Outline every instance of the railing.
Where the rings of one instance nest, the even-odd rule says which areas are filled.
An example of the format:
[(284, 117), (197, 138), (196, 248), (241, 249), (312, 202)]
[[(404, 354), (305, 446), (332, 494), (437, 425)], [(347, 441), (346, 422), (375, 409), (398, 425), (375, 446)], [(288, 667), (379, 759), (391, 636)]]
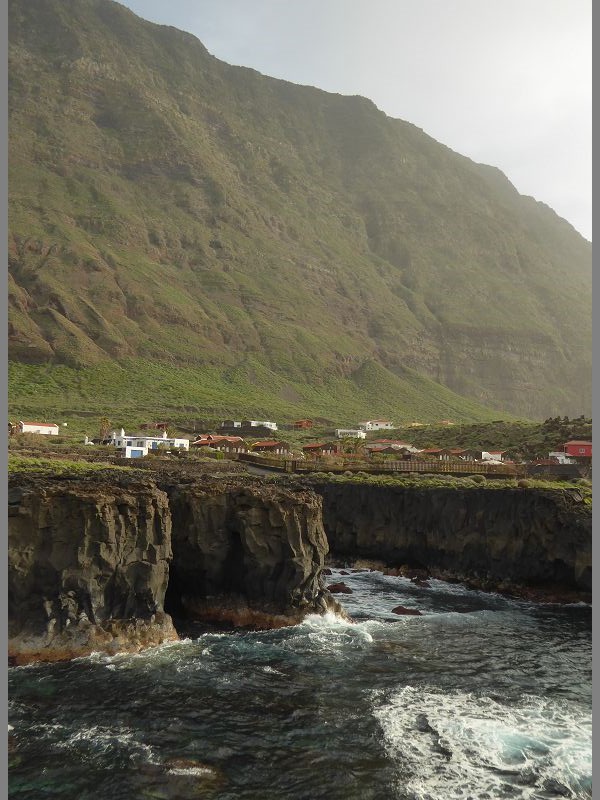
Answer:
[(509, 477), (519, 476), (522, 472), (515, 464), (490, 464), (470, 462), (428, 461), (387, 461), (376, 464), (367, 462), (358, 463), (332, 464), (320, 460), (308, 461), (272, 456), (260, 456), (248, 453), (237, 454), (237, 460), (278, 471), (303, 473), (316, 472), (324, 472), (343, 473), (348, 471), (355, 472), (364, 472), (373, 474), (390, 473), (429, 473), (458, 474), (462, 475), (475, 474), (491, 475)]

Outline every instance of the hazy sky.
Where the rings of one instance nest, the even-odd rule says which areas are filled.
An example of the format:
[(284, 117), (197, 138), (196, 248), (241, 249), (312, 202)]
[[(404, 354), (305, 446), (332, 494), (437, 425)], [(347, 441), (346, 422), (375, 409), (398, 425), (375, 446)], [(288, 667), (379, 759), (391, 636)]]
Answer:
[(414, 123), (436, 139), (472, 159), (499, 167), (520, 191), (546, 203), (591, 241), (592, 234), (591, 199), (591, 90), (592, 0), (126, 0), (124, 4), (146, 19), (184, 29), (196, 35), (213, 55), (229, 63), (251, 67), (265, 74), (329, 91), (367, 96), (388, 115)]

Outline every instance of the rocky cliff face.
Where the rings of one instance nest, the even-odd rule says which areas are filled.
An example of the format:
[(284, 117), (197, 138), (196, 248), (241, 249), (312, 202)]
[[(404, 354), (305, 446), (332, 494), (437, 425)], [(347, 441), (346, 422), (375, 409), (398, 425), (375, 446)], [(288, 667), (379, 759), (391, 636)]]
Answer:
[(243, 477), (215, 479), (160, 476), (155, 479), (105, 472), (93, 477), (76, 479), (16, 476), (9, 483), (8, 547), (9, 655), (15, 663), (68, 658), (99, 651), (134, 651), (178, 637), (169, 614), (254, 629), (296, 623), (307, 613), (341, 609), (321, 583), (321, 570), (329, 547), (336, 556), (382, 560), (393, 566), (404, 564), (532, 584), (548, 582), (589, 590), (591, 586), (591, 515), (576, 490), (569, 492), (514, 489), (399, 488), (347, 483), (305, 483), (292, 479), (286, 488)]
[(88, 654), (94, 650), (133, 651), (177, 637), (170, 619), (163, 610), (171, 550), (171, 519), (166, 495), (151, 481), (141, 481), (122, 486), (102, 482), (58, 481), (41, 486), (37, 483), (14, 483), (9, 490), (8, 542), (9, 653), (19, 664), (33, 659), (54, 660)]
[(323, 498), (323, 520), (332, 553), (337, 556), (380, 559), (391, 565), (405, 564), (500, 580), (506, 579), (530, 584), (555, 583), (588, 591), (591, 587), (591, 513), (583, 504), (577, 491), (567, 492), (513, 488), (501, 489), (409, 489), (348, 484), (325, 483), (314, 488)]
[(324, 610), (334, 602), (322, 591), (320, 575), (328, 545), (321, 519), (321, 499), (311, 492), (288, 491), (254, 485), (218, 488), (189, 485), (175, 488), (170, 495), (173, 523), (173, 558), (168, 599), (173, 603), (173, 611), (208, 620), (255, 626), (289, 624), (289, 616), (297, 621), (304, 613)]
[(88, 654), (93, 651), (134, 651), (178, 637), (170, 617), (164, 609), (167, 586), (172, 609), (197, 618), (261, 627), (293, 623), (309, 612), (337, 606), (320, 585), (320, 572), (328, 545), (321, 522), (321, 499), (309, 492), (297, 493), (265, 487), (215, 484), (158, 487), (154, 480), (112, 476), (83, 480), (13, 478), (9, 491), (9, 654), (16, 664), (38, 659), (55, 660)]

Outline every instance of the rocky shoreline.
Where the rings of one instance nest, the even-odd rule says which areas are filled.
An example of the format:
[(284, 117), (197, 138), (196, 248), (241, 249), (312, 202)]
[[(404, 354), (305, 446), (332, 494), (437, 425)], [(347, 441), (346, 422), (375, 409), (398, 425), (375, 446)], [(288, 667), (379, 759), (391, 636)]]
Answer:
[[(408, 578), (415, 587), (429, 588), (429, 579), (435, 579), (454, 584), (459, 584), (473, 590), (500, 594), (513, 599), (525, 600), (538, 604), (574, 604), (581, 603), (592, 604), (592, 592), (580, 589), (567, 587), (561, 584), (529, 585), (515, 582), (508, 578), (499, 580), (442, 570), (413, 568), (405, 564), (398, 567), (391, 567), (383, 561), (359, 559), (350, 560), (341, 558), (327, 557), (324, 573), (329, 574), (332, 568), (339, 569), (341, 575), (367, 571), (377, 571), (387, 576)], [(327, 586), (332, 593), (344, 593), (337, 588), (337, 584)]]
[(97, 652), (136, 651), (178, 638), (171, 616), (172, 612), (226, 625), (255, 628), (297, 624), (306, 614), (341, 608), (322, 585), (321, 572), (328, 547), (322, 524), (320, 498), (315, 494), (236, 480), (152, 478), (130, 474), (102, 473), (93, 477), (64, 479), (45, 476), (12, 476), (9, 482), (8, 532), (9, 536), (9, 658), (18, 665), (33, 660), (60, 660)]
[(136, 651), (179, 638), (172, 618), (232, 628), (262, 629), (296, 624), (309, 613), (344, 612), (323, 581), (325, 560), (354, 569), (378, 568), (387, 574), (409, 577), (418, 585), (434, 577), (537, 602), (589, 602), (591, 598), (591, 512), (578, 501), (575, 491), (414, 489), (289, 481), (279, 483), (241, 475), (196, 476), (175, 471), (147, 474), (126, 471), (57, 477), (22, 473), (10, 476), (8, 501), (9, 567), (9, 658), (15, 665), (37, 660), (55, 661), (101, 652)]

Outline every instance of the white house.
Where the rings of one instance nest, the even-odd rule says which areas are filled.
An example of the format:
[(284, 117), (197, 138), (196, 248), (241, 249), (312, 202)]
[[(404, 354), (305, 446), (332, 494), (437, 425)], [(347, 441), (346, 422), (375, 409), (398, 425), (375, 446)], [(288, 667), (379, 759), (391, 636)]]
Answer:
[(18, 421), (18, 433), (31, 433), (47, 435), (59, 435), (59, 426), (53, 423), (35, 422), (30, 422)]
[(366, 431), (389, 430), (394, 429), (394, 425), (391, 421), (387, 420), (375, 419), (377, 420), (371, 420), (365, 421), (358, 423), (358, 427), (362, 430)]
[(559, 464), (572, 464), (577, 462), (568, 456), (564, 451), (553, 451), (548, 454), (549, 458), (556, 458)]
[(267, 428), (271, 430), (275, 431), (279, 428), (275, 422), (267, 421), (263, 421), (249, 420), (250, 426), (253, 427), (262, 427)]
[(507, 451), (497, 451), (493, 450), (491, 451), (482, 451), (481, 460), (492, 463), (502, 463), (504, 460), (504, 456)]
[(117, 448), (121, 450), (126, 458), (136, 458), (146, 456), (149, 451), (155, 451), (162, 447), (170, 449), (180, 449), (189, 450), (190, 443), (188, 439), (168, 438), (166, 430), (159, 436), (126, 435), (123, 427), (118, 434), (113, 431), (111, 437), (111, 443)]
[(336, 429), (335, 433), (337, 438), (359, 438), (364, 439), (366, 438), (366, 434), (364, 430), (356, 429)]

